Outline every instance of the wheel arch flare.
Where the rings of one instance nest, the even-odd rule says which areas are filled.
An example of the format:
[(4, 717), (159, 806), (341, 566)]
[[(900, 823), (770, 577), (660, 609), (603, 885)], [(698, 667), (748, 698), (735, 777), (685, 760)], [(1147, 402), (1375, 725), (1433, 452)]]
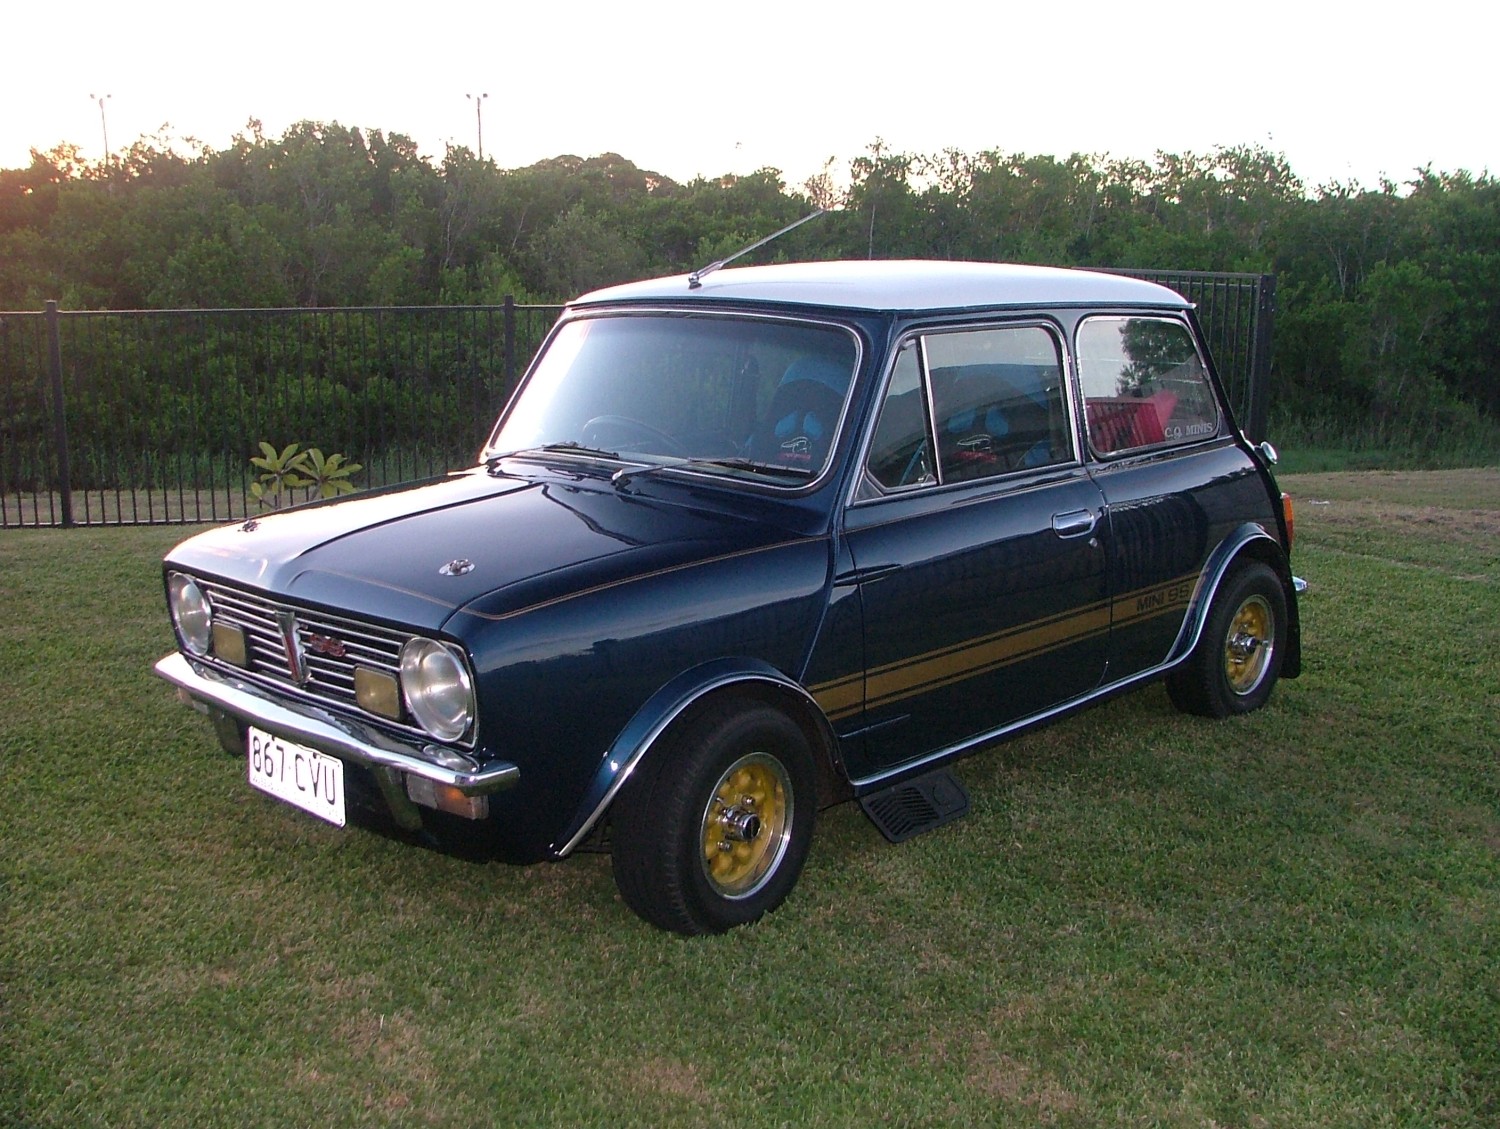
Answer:
[(1220, 585), (1238, 563), (1249, 560), (1259, 561), (1271, 567), (1281, 581), (1287, 597), (1288, 630), (1280, 677), (1295, 678), (1300, 674), (1300, 621), (1297, 604), (1295, 583), (1286, 554), (1278, 537), (1258, 523), (1246, 523), (1236, 529), (1218, 545), (1205, 564), (1181, 631), (1171, 651), (1171, 662), (1176, 663), (1192, 653), (1201, 635)]
[(839, 765), (838, 740), (831, 725), (805, 687), (764, 661), (751, 658), (725, 658), (709, 662), (678, 675), (652, 695), (625, 726), (602, 757), (579, 806), (550, 849), (551, 856), (561, 858), (571, 854), (595, 828), (640, 762), (668, 733), (710, 702), (730, 694), (769, 705), (781, 710), (803, 731), (817, 763), (820, 807), (846, 797), (847, 784)]

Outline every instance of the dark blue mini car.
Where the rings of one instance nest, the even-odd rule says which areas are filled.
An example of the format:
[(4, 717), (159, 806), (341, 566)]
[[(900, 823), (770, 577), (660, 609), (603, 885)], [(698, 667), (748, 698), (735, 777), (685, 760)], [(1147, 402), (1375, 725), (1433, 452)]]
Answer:
[(257, 787), (338, 825), (356, 812), (528, 861), (607, 847), (624, 901), (651, 923), (684, 933), (722, 931), (775, 909), (798, 880), (819, 808), (854, 798), (894, 840), (962, 813), (967, 797), (946, 769), (955, 759), (1135, 685), (1162, 678), (1179, 708), (1216, 717), (1253, 710), (1300, 667), (1297, 582), (1290, 571), (1291, 511), (1270, 475), (1270, 447), (1252, 448), (1232, 420), (1188, 302), (1160, 286), (1106, 274), (970, 263), (832, 262), (728, 270), (619, 286), (570, 304), (472, 467), (441, 479), (276, 513), (193, 537), (167, 556), (164, 575), (179, 648), (155, 669), (206, 711)]

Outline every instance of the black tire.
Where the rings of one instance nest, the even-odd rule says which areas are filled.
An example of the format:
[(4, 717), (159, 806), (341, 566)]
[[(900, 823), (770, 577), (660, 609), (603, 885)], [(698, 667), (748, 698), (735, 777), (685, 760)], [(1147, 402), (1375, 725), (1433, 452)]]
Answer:
[(764, 704), (735, 700), (710, 705), (646, 755), (617, 797), (612, 810), (612, 863), (616, 883), (626, 904), (647, 922), (686, 935), (717, 933), (754, 921), (779, 906), (794, 887), (808, 852), (816, 813), (815, 772), (809, 744), (800, 728), (784, 714)]
[(1280, 673), (1288, 627), (1286, 598), (1280, 579), (1269, 566), (1255, 561), (1233, 570), (1222, 583), (1193, 654), (1167, 678), (1167, 689), (1174, 706), (1185, 712), (1218, 719), (1256, 710), (1269, 699)]

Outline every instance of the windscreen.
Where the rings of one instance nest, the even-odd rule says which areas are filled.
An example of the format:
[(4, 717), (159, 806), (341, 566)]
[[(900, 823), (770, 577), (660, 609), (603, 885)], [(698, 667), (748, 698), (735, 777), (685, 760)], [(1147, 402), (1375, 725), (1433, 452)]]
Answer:
[(567, 323), (555, 334), (522, 391), (491, 437), (487, 454), (498, 455), (545, 450), (581, 450), (626, 461), (669, 464), (704, 463), (691, 469), (744, 474), (761, 470), (774, 479), (812, 478), (827, 465), (859, 356), (855, 339), (848, 330), (823, 324), (758, 318), (680, 314), (636, 314), (578, 318)]

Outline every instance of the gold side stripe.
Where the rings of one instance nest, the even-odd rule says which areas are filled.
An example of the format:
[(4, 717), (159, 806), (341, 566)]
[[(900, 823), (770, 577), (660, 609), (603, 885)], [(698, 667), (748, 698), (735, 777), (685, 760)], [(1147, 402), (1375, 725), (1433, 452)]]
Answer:
[(829, 684), (813, 688), (811, 692), (818, 705), (830, 719), (837, 719), (856, 712), (863, 706), (863, 674), (842, 681), (839, 685)]
[(1103, 635), (1114, 627), (1129, 626), (1187, 608), (1200, 575), (1195, 573), (1131, 592), (1110, 604), (1102, 601), (1072, 612), (1052, 616), (877, 667), (864, 674), (856, 673), (811, 688), (814, 698), (829, 717), (836, 720), (867, 708), (877, 708)]
[[(863, 705), (868, 683), (898, 677), (902, 672), (919, 665), (926, 667), (953, 660), (981, 648), (993, 649), (1009, 640), (1060, 627), (1083, 615), (1108, 614), (1108, 603), (1102, 601), (1083, 609), (1061, 613), (924, 653), (912, 658), (898, 660), (864, 672), (858, 672), (812, 687), (811, 692), (818, 703), (830, 717), (842, 716), (855, 711)], [(1030, 650), (1022, 643), (1017, 643), (1022, 650)]]
[(1062, 621), (1029, 628), (1003, 638), (867, 679), (866, 692), (868, 708), (875, 708), (957, 682), (1103, 634), (1110, 628), (1108, 608), (1097, 608)]
[(1099, 612), (1108, 615), (1108, 601), (1100, 601), (1090, 605), (1030, 621), (975, 638), (961, 641), (911, 658), (894, 661), (872, 669), (866, 672), (867, 678), (876, 678), (886, 673), (991, 645), (1008, 638), (1047, 627), (1064, 624), (1084, 616), (1089, 616)]
[(1114, 626), (1126, 626), (1176, 610), (1185, 609), (1189, 604), (1201, 574), (1194, 573), (1185, 575), (1164, 583), (1130, 593), (1115, 602)]

